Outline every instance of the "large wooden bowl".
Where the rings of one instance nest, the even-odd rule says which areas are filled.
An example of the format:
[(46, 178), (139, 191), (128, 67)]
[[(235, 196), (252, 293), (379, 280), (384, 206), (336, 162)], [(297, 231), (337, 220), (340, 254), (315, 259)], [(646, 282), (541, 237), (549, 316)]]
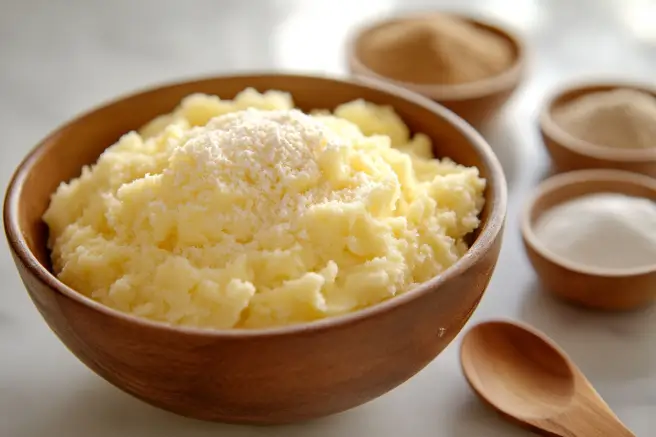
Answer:
[[(26, 158), (17, 169), (5, 195), (4, 226), (16, 265), (32, 300), (51, 329), (83, 363), (115, 386), (153, 405), (186, 416), (215, 421), (266, 424), (299, 421), (346, 410), (380, 396), (407, 380), (434, 359), (453, 339), (474, 311), (493, 273), (500, 247), (507, 199), (505, 179), (500, 164), (485, 141), (465, 122), (437, 104), (400, 90), (335, 79), (288, 75), (218, 77), (158, 87), (116, 100), (79, 117), (50, 134)], [(212, 93), (228, 99), (246, 87), (289, 91), (301, 109), (329, 108), (357, 98), (393, 106), (413, 130), (424, 132), (434, 139), (436, 156), (448, 156), (465, 165), (477, 166), (488, 182), (483, 220), (468, 253), (447, 271), (410, 292), (360, 312), (303, 325), (265, 330), (206, 330), (176, 327), (140, 319), (108, 308), (63, 285), (51, 272), (46, 244), (47, 230), (41, 218), (57, 185), (78, 175), (83, 165), (93, 163), (103, 151), (127, 131), (138, 128), (153, 117), (171, 111), (185, 95), (196, 92)]]

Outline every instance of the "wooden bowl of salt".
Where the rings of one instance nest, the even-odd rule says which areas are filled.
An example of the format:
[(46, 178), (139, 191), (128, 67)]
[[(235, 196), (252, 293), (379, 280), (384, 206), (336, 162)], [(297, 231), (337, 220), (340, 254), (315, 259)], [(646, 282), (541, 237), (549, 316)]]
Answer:
[(542, 182), (528, 201), (521, 218), (521, 230), (526, 253), (546, 290), (570, 302), (591, 308), (606, 310), (629, 310), (652, 303), (656, 298), (656, 179), (635, 173), (617, 170), (597, 169), (561, 173)]
[(551, 157), (553, 169), (556, 173), (575, 170), (599, 168), (626, 170), (656, 177), (656, 90), (646, 85), (617, 82), (597, 83), (581, 83), (569, 85), (556, 92), (546, 103), (540, 117), (540, 129), (544, 144)]
[(397, 17), (373, 22), (354, 31), (347, 43), (347, 61), (350, 74), (393, 84), (425, 96), (445, 106), (477, 128), (493, 117), (512, 95), (523, 79), (525, 60), (525, 49), (522, 40), (505, 26), (491, 21), (453, 13), (432, 12)]

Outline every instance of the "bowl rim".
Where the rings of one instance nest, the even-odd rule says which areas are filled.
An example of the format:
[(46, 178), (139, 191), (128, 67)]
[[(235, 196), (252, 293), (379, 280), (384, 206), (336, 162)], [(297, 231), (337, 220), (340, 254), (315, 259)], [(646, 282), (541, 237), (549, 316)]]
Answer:
[[(466, 272), (493, 246), (504, 225), (507, 205), (507, 189), (503, 169), (491, 147), (477, 131), (453, 112), (431, 100), (403, 89), (368, 78), (343, 78), (328, 75), (296, 74), (269, 72), (254, 72), (224, 75), (213, 75), (162, 83), (123, 94), (116, 98), (102, 103), (62, 124), (38, 142), (17, 167), (10, 181), (5, 195), (3, 217), (6, 236), (10, 248), (26, 269), (39, 280), (41, 284), (58, 294), (106, 316), (153, 329), (212, 338), (256, 338), (318, 332), (333, 328), (344, 327), (392, 310), (431, 292), (445, 282)], [(117, 104), (127, 99), (140, 97), (177, 86), (196, 84), (224, 79), (242, 79), (246, 82), (258, 78), (275, 78), (291, 79), (306, 78), (318, 79), (330, 83), (339, 83), (384, 93), (409, 102), (431, 112), (451, 125), (465, 137), (476, 150), (489, 173), (486, 189), (491, 191), (495, 200), (492, 204), (486, 221), (479, 231), (479, 235), (463, 257), (441, 273), (411, 290), (375, 305), (349, 313), (298, 324), (276, 327), (252, 329), (235, 328), (227, 329), (212, 329), (175, 325), (143, 318), (114, 309), (98, 302), (67, 286), (39, 262), (28, 246), (19, 225), (18, 207), (23, 185), (33, 166), (43, 152), (48, 143), (62, 131), (75, 124), (84, 122), (85, 118), (104, 108)]]
[[(615, 269), (609, 269), (586, 266), (575, 262), (554, 253), (547, 248), (538, 237), (534, 231), (534, 224), (531, 218), (536, 205), (543, 197), (571, 186), (589, 182), (624, 182), (647, 188), (656, 192), (656, 179), (637, 173), (624, 170), (608, 169), (586, 169), (560, 173), (545, 179), (536, 187), (526, 202), (521, 212), (520, 227), (525, 243), (541, 257), (550, 262), (575, 273), (602, 278), (627, 278), (656, 273), (656, 263), (642, 267)], [(555, 204), (561, 204), (576, 197), (571, 197)]]
[(623, 89), (632, 89), (648, 93), (656, 98), (656, 88), (646, 83), (621, 79), (603, 78), (576, 80), (560, 86), (547, 98), (540, 112), (539, 123), (542, 133), (560, 146), (574, 153), (584, 156), (605, 161), (613, 161), (623, 163), (642, 163), (656, 161), (656, 147), (645, 149), (625, 149), (601, 146), (576, 137), (565, 130), (554, 120), (553, 115), (554, 110), (561, 100), (567, 98), (573, 94), (581, 92), (581, 95), (587, 95), (597, 92), (602, 92)]
[[(405, 88), (437, 100), (450, 101), (464, 101), (478, 98), (500, 92), (515, 86), (524, 69), (526, 62), (527, 52), (525, 44), (517, 31), (508, 24), (481, 14), (453, 10), (425, 10), (374, 18), (354, 28), (346, 36), (346, 56), (350, 70), (391, 84), (395, 86)], [(497, 75), (472, 82), (452, 85), (446, 85), (438, 83), (418, 83), (396, 80), (378, 73), (368, 67), (359, 57), (357, 47), (363, 36), (377, 28), (404, 21), (410, 21), (425, 18), (429, 16), (446, 16), (455, 17), (498, 34), (509, 41), (513, 46), (516, 53), (511, 65)]]

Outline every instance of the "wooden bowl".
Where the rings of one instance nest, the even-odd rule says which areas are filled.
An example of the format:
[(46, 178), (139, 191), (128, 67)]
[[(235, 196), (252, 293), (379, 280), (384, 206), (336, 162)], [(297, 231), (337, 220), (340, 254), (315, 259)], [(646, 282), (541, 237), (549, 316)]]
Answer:
[(546, 149), (551, 157), (553, 170), (557, 173), (576, 170), (600, 168), (625, 170), (656, 177), (656, 148), (646, 149), (633, 149), (629, 150), (600, 146), (574, 137), (560, 127), (554, 120), (552, 115), (555, 110), (570, 102), (587, 94), (598, 92), (611, 91), (617, 89), (632, 89), (649, 93), (656, 97), (656, 90), (648, 86), (628, 83), (582, 83), (570, 85), (555, 93), (546, 103), (541, 113), (539, 122), (541, 135)]
[(550, 252), (541, 242), (533, 231), (534, 224), (543, 213), (558, 204), (583, 195), (602, 192), (611, 192), (648, 198), (656, 202), (656, 180), (643, 175), (617, 170), (583, 170), (560, 174), (549, 178), (540, 184), (526, 205), (521, 220), (521, 228), (525, 250), (530, 261), (547, 290), (568, 301), (591, 308), (606, 310), (627, 310), (643, 306), (656, 300), (656, 263), (651, 267), (612, 272), (581, 266)]
[[(383, 88), (315, 76), (265, 75), (219, 77), (162, 86), (116, 100), (74, 119), (48, 136), (19, 164), (5, 197), (4, 226), (16, 266), (33, 302), (56, 335), (83, 363), (115, 386), (151, 404), (182, 415), (223, 422), (269, 424), (292, 422), (340, 412), (378, 397), (407, 380), (434, 359), (459, 332), (479, 302), (494, 270), (500, 247), (507, 199), (506, 186), (501, 166), (488, 145), (468, 124), (435, 103), (392, 87)], [(93, 163), (105, 148), (113, 144), (121, 135), (174, 108), (184, 96), (198, 92), (232, 98), (246, 87), (289, 91), (301, 109), (330, 108), (358, 98), (393, 106), (413, 131), (424, 132), (434, 140), (436, 156), (448, 156), (465, 165), (478, 167), (488, 182), (482, 223), (467, 254), (442, 274), (403, 295), (362, 311), (302, 325), (262, 330), (207, 330), (170, 326), (138, 318), (101, 305), (61, 283), (50, 271), (46, 228), (41, 218), (57, 185), (78, 175), (83, 165)]]
[(445, 106), (463, 118), (475, 127), (480, 127), (489, 119), (493, 117), (511, 96), (523, 79), (525, 67), (525, 49), (522, 40), (505, 26), (488, 21), (459, 14), (450, 14), (473, 24), (478, 27), (497, 35), (506, 40), (511, 44), (515, 61), (501, 74), (478, 81), (454, 85), (434, 84), (422, 84), (398, 81), (380, 74), (370, 69), (362, 59), (362, 42), (370, 35), (381, 28), (401, 22), (414, 20), (433, 15), (444, 15), (443, 11), (427, 13), (408, 15), (374, 22), (370, 23), (355, 31), (347, 41), (347, 58), (348, 68), (351, 74), (371, 78), (407, 89), (427, 97)]

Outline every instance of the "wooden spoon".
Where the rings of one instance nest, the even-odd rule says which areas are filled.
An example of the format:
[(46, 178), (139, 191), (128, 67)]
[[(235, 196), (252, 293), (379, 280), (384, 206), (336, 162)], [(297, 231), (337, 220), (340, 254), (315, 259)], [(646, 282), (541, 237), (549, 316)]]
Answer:
[(544, 334), (526, 326), (506, 321), (491, 321), (482, 323), (472, 328), (463, 339), (460, 356), (463, 372), (469, 383), (482, 400), (496, 409), (506, 417), (532, 430), (548, 436), (573, 437), (636, 437), (619, 420), (581, 372), (558, 346)]

